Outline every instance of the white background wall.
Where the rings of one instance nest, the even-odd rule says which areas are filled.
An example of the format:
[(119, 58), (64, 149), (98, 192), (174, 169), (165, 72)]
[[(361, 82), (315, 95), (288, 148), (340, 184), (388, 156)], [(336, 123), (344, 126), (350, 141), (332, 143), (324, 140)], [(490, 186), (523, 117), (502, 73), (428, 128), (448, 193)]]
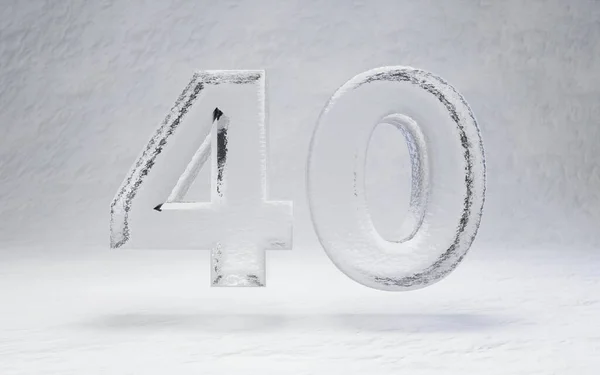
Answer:
[[(598, 166), (600, 159), (600, 3), (592, 0), (429, 1), (82, 1), (2, 0), (0, 12), (0, 245), (21, 242), (108, 245), (109, 203), (135, 158), (196, 69), (267, 69), (271, 135), (270, 185), (273, 197), (295, 200), (295, 241), (298, 248), (316, 244), (308, 213), (304, 183), (308, 143), (319, 113), (329, 96), (346, 80), (363, 71), (383, 65), (411, 65), (440, 74), (463, 93), (477, 116), (485, 143), (488, 166), (488, 196), (477, 246), (505, 245), (515, 247), (560, 245), (590, 248), (600, 244), (600, 172)], [(387, 183), (381, 194), (400, 206), (404, 195), (393, 191), (406, 173), (387, 162), (370, 173), (374, 181)], [(402, 155), (394, 143), (379, 136), (375, 159), (385, 154), (400, 162)]]

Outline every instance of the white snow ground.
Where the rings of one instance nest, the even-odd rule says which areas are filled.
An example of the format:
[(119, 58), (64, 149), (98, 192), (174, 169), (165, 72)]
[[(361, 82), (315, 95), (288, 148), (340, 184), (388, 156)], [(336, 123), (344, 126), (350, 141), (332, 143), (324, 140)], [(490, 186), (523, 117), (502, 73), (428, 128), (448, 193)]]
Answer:
[(299, 250), (268, 252), (267, 287), (251, 289), (209, 288), (208, 251), (117, 251), (104, 248), (75, 249), (23, 248), (0, 252), (0, 374), (146, 374), (433, 374), (597, 374), (600, 367), (600, 255), (592, 252), (524, 251), (475, 247), (461, 266), (444, 281), (419, 291), (396, 293), (376, 291), (356, 284), (334, 268), (324, 254)]

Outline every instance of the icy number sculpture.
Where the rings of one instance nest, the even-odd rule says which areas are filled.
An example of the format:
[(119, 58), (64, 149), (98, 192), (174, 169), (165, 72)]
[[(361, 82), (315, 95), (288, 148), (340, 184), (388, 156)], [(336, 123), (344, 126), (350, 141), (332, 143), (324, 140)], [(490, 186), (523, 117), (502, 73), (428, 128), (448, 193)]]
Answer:
[[(179, 98), (171, 111), (150, 140), (123, 183), (111, 205), (111, 247), (174, 249), (212, 249), (212, 286), (265, 286), (265, 249), (291, 248), (292, 214), (292, 202), (268, 201), (267, 196), (266, 171), (267, 140), (265, 102), (265, 76), (263, 71), (209, 71), (196, 74)], [(211, 202), (195, 202), (184, 199), (200, 170), (209, 158), (211, 166)]]
[[(464, 98), (450, 85), (431, 73), (407, 67), (384, 67), (365, 72), (353, 78), (336, 91), (321, 114), (311, 142), (307, 171), (307, 191), (313, 223), (319, 239), (327, 254), (341, 271), (362, 285), (385, 290), (406, 290), (422, 288), (443, 278), (460, 263), (475, 237), (482, 213), (485, 191), (485, 165), (483, 147), (476, 121)], [(264, 71), (204, 71), (196, 74), (136, 161), (111, 204), (111, 247), (178, 249), (212, 249), (212, 286), (265, 286), (265, 249), (292, 248), (292, 202), (269, 201), (267, 195), (267, 147), (265, 77)], [(364, 183), (366, 154), (373, 130), (380, 124), (390, 124), (404, 135), (411, 159), (412, 183), (409, 210), (400, 228), (403, 238), (399, 241), (389, 241), (382, 238), (374, 227), (369, 214)], [(210, 160), (211, 169), (211, 202), (196, 202), (186, 198), (201, 169)]]
[[(407, 290), (421, 288), (441, 279), (456, 267), (470, 247), (479, 226), (484, 200), (485, 182), (485, 168), (482, 142), (474, 116), (463, 97), (452, 87), (435, 75), (421, 70), (403, 67), (387, 67), (372, 70), (359, 75), (344, 84), (331, 98), (321, 115), (311, 143), (308, 167), (308, 195), (314, 226), (322, 245), (333, 262), (348, 276), (360, 283), (374, 288), (388, 290)], [(370, 217), (366, 199), (364, 182), (366, 155), (370, 139), (376, 126), (384, 123), (393, 125), (404, 135), (410, 155), (412, 168), (412, 188), (409, 211), (401, 227), (404, 238), (400, 241), (389, 241), (382, 238), (374, 227)]]

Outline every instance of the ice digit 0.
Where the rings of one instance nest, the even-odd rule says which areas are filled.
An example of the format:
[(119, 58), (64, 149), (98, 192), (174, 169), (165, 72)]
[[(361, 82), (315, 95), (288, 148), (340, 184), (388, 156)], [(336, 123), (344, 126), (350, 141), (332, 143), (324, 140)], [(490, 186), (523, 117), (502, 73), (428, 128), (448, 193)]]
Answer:
[[(355, 281), (370, 287), (386, 290), (409, 290), (425, 287), (445, 277), (459, 264), (474, 240), (481, 219), (485, 190), (485, 165), (483, 145), (474, 115), (463, 97), (451, 86), (440, 78), (426, 71), (405, 67), (384, 67), (362, 73), (349, 81), (336, 91), (322, 112), (312, 138), (309, 155), (307, 190), (313, 223), (321, 243), (336, 266)], [(411, 160), (413, 182), (409, 212), (401, 226), (403, 240), (389, 241), (381, 237), (371, 222), (365, 191), (365, 161), (371, 136), (375, 128), (382, 123), (393, 125), (405, 136)]]

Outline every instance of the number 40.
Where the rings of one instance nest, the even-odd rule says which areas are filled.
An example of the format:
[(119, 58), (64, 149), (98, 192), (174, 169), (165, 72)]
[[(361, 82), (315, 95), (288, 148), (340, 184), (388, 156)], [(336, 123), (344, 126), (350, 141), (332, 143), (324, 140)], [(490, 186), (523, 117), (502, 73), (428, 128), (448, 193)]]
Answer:
[[(485, 163), (483, 146), (476, 120), (466, 101), (453, 87), (432, 73), (408, 67), (383, 67), (364, 72), (351, 79), (336, 91), (323, 109), (311, 141), (307, 171), (307, 188), (312, 220), (320, 242), (335, 265), (353, 280), (370, 287), (386, 290), (408, 290), (422, 288), (443, 278), (460, 263), (475, 237), (481, 218), (485, 192)], [(154, 133), (119, 189), (111, 205), (111, 247), (167, 249), (211, 249), (212, 286), (265, 286), (265, 249), (292, 248), (292, 202), (268, 200), (267, 177), (267, 129), (265, 75), (264, 71), (203, 71), (195, 74), (165, 119)], [(381, 237), (371, 222), (365, 191), (365, 161), (371, 135), (379, 124), (391, 124), (403, 134), (410, 154), (412, 173), (410, 207), (401, 228), (403, 240), (389, 241)], [(212, 196), (208, 202), (188, 201), (186, 196), (200, 170), (210, 159)]]

